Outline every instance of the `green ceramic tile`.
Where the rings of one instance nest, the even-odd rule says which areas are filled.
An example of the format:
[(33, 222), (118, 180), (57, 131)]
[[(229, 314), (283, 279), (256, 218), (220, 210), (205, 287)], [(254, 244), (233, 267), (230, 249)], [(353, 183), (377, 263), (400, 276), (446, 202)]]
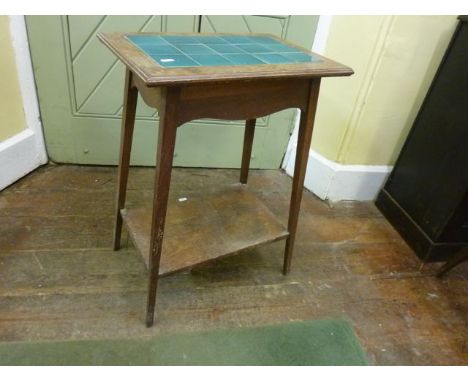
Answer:
[(275, 43), (277, 44), (265, 44), (264, 46), (271, 50), (272, 51), (277, 53), (281, 53), (285, 52), (285, 53), (289, 52), (294, 53), (300, 53), (301, 51), (291, 46), (279, 43)]
[(197, 40), (202, 43), (207, 44), (225, 44), (226, 42), (226, 41), (223, 37), (211, 36), (197, 36), (196, 39)]
[(149, 45), (144, 47), (143, 51), (149, 55), (159, 54), (157, 55), (165, 54), (181, 54), (181, 51), (175, 47), (171, 45)]
[(259, 59), (268, 64), (277, 64), (288, 63), (295, 62), (291, 59), (288, 59), (288, 58), (282, 55), (274, 53), (262, 53), (260, 54), (255, 54), (254, 56)]
[(249, 40), (256, 43), (265, 44), (277, 43), (279, 41), (270, 37), (264, 36), (249, 36)]
[(265, 46), (258, 44), (241, 44), (236, 46), (248, 53), (262, 53), (271, 52), (273, 51), (269, 48)]
[(230, 61), (237, 65), (246, 65), (265, 64), (262, 61), (249, 54), (245, 53), (247, 54), (228, 54), (222, 55), (225, 57)]
[(193, 36), (175, 35), (166, 35), (162, 36), (163, 39), (172, 44), (174, 44), (181, 43), (179, 44), (189, 43), (195, 41), (194, 37)]
[(248, 36), (231, 35), (229, 36), (223, 36), (223, 39), (227, 41), (232, 44), (251, 44), (252, 42)]
[(291, 62), (298, 62), (296, 63), (303, 62), (316, 62), (320, 60), (317, 57), (308, 55), (303, 53), (282, 53), (282, 55), (291, 60), (293, 61)]
[(142, 35), (127, 35), (127, 38), (130, 40), (135, 44), (140, 46), (153, 45), (159, 45), (170, 44), (165, 40), (161, 38), (163, 37), (151, 35), (146, 36)]
[(185, 67), (200, 66), (199, 64), (187, 56), (182, 54), (177, 55), (150, 55), (156, 62), (162, 66), (167, 67)]
[(182, 52), (178, 49), (172, 45), (167, 44), (169, 45), (143, 45), (142, 47), (145, 53), (151, 56), (151, 55), (156, 54), (182, 54)]
[(164, 67), (216, 66), (235, 65), (283, 64), (287, 63), (314, 62), (320, 61), (320, 58), (306, 54), (295, 48), (272, 38), (264, 36), (225, 35), (221, 36), (183, 35), (165, 35), (161, 36), (149, 35), (127, 35), (127, 38), (144, 52)]
[(238, 47), (233, 45), (227, 44), (214, 44), (212, 45), (208, 44), (209, 47), (214, 50), (221, 54), (230, 53), (246, 53)]
[(175, 44), (176, 48), (180, 50), (184, 53), (189, 55), (192, 54), (212, 54), (216, 53), (213, 50), (202, 44)]
[(232, 63), (222, 56), (221, 55), (213, 54), (205, 54), (201, 55), (190, 55), (191, 58), (202, 66), (226, 66), (233, 65)]

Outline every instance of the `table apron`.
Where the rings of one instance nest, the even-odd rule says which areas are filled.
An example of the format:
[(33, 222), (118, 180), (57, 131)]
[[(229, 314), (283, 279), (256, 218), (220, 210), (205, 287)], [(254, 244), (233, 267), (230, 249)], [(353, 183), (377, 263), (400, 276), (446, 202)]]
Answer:
[(138, 88), (140, 94), (147, 105), (161, 111), (164, 107), (168, 92), (174, 92), (178, 94), (177, 99), (176, 125), (179, 126), (192, 120), (204, 118), (212, 118), (226, 120), (246, 120), (259, 118), (289, 108), (298, 108), (304, 111), (307, 107), (310, 85), (312, 81), (320, 81), (320, 79), (277, 79), (223, 82), (204, 84), (190, 84), (182, 86), (154, 87), (148, 87), (138, 76), (134, 76), (133, 85)]

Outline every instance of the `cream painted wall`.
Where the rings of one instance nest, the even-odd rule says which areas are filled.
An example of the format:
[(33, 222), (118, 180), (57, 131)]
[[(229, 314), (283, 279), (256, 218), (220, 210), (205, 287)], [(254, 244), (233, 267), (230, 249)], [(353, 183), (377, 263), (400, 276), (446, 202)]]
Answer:
[(324, 55), (351, 66), (356, 74), (348, 78), (323, 79), (317, 114), (312, 148), (329, 160), (343, 164), (380, 165), (393, 165), (425, 95), (455, 28), (457, 21), (456, 16), (333, 16), (331, 23)]
[(23, 108), (23, 101), (20, 90), (14, 52), (12, 47), (9, 26), (9, 16), (0, 16), (0, 52), (1, 50), (0, 64), (0, 143), (6, 139), (9, 138), (25, 129), (27, 125)]

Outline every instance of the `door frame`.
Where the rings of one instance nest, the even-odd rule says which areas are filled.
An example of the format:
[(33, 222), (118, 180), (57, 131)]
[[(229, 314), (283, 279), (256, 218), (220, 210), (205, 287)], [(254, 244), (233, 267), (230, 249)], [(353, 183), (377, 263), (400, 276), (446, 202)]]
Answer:
[(24, 16), (9, 16), (11, 41), (15, 57), (16, 66), (26, 123), (25, 129), (19, 133), (7, 139), (0, 143), (0, 191), (43, 164), (47, 163), (48, 159), (45, 146), (37, 96), (31, 60)]

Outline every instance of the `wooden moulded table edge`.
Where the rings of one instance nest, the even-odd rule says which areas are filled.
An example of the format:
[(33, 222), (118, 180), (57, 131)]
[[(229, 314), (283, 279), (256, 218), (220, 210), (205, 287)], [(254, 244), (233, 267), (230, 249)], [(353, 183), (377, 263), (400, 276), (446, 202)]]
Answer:
[[(159, 272), (160, 276), (166, 275), (202, 264), (264, 244), (287, 238), (289, 234), (286, 228), (280, 223), (276, 217), (252, 192), (248, 191), (244, 185), (239, 184), (221, 187), (211, 191), (188, 194), (187, 200), (180, 201), (176, 196), (170, 196)], [(135, 246), (144, 259), (146, 267), (149, 263), (151, 220), (152, 208), (141, 207), (121, 210), (124, 223)]]
[[(244, 35), (255, 36), (267, 36), (278, 41), (284, 42), (306, 54), (312, 54), (321, 60), (317, 62), (278, 64), (217, 66), (187, 67), (177, 67), (173, 68), (161, 66), (135, 45), (125, 38), (127, 33), (117, 32), (105, 33), (99, 32), (97, 36), (103, 44), (107, 46), (128, 68), (142, 79), (147, 87), (154, 87), (164, 85), (172, 86), (182, 84), (217, 82), (236, 80), (293, 78), (314, 78), (344, 76), (348, 76), (354, 73), (349, 67), (310, 51), (288, 41), (284, 41), (273, 35), (263, 33), (259, 34), (251, 33)], [(130, 33), (132, 34), (145, 35), (184, 35), (187, 33), (140, 33)], [(234, 34), (226, 33), (193, 33), (198, 35), (221, 36)]]

